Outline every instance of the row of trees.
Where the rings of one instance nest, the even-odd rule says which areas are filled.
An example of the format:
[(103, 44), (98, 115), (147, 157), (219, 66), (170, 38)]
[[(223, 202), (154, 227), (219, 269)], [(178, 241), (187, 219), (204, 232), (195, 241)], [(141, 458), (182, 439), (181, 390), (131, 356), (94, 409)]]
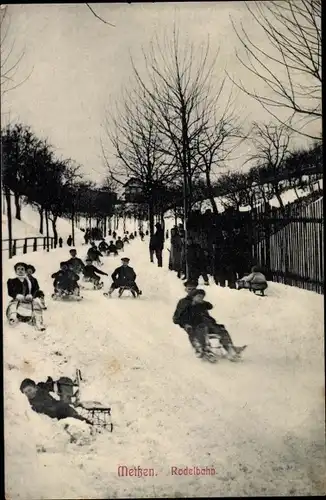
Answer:
[[(236, 206), (243, 204), (252, 206), (261, 199), (266, 201), (276, 196), (282, 208), (281, 192), (288, 188), (304, 187), (306, 173), (312, 179), (320, 174), (320, 160), (321, 148), (319, 135), (309, 134), (302, 127), (302, 119), (307, 123), (321, 118), (321, 64), (320, 41), (321, 0), (286, 0), (282, 2), (254, 2), (255, 8), (248, 5), (248, 10), (267, 38), (266, 51), (258, 48), (245, 31), (234, 26), (247, 55), (247, 61), (237, 53), (239, 62), (264, 83), (269, 92), (268, 98), (247, 89), (222, 71), (217, 79), (213, 69), (219, 66), (219, 53), (210, 58), (209, 43), (196, 50), (195, 45), (181, 43), (179, 33), (175, 29), (171, 40), (166, 37), (162, 43), (156, 38), (144, 55), (145, 69), (144, 75), (133, 61), (133, 86), (124, 92), (122, 101), (114, 106), (106, 120), (106, 131), (110, 146), (115, 152), (114, 160), (110, 159), (104, 144), (101, 149), (111, 177), (122, 185), (132, 177), (142, 186), (142, 203), (148, 207), (151, 232), (154, 224), (154, 214), (169, 208), (183, 206), (183, 213), (186, 220), (196, 201), (206, 198), (210, 200), (213, 212), (217, 214), (216, 195), (227, 195), (227, 203)], [(239, 89), (258, 101), (274, 118), (273, 123), (253, 123), (251, 127), (243, 122), (233, 100), (231, 79)], [(249, 173), (233, 172), (219, 175), (234, 158), (243, 142), (249, 143), (242, 167), (249, 162)], [(292, 136), (299, 134), (311, 137), (315, 142), (309, 149), (293, 151)], [(287, 118), (275, 116), (278, 107), (289, 111)], [(282, 66), (275, 77), (275, 66)], [(274, 49), (272, 54), (267, 47)]]
[(56, 156), (54, 149), (47, 140), (39, 139), (30, 128), (21, 124), (17, 124), (8, 126), (1, 131), (2, 161), (2, 186), (6, 199), (8, 219), (8, 232), (9, 240), (12, 241), (12, 224), (11, 201), (12, 193), (15, 201), (15, 218), (21, 219), (21, 207), (24, 202), (32, 204), (38, 209), (40, 218), (39, 233), (49, 235), (49, 224), (51, 224), (54, 238), (58, 240), (57, 225), (57, 217), (70, 217), (72, 222), (72, 235), (74, 240), (75, 219), (77, 215), (87, 215), (101, 219), (112, 215), (116, 196), (111, 187), (106, 184), (100, 187), (84, 180), (81, 174), (81, 167), (70, 159), (61, 159)]

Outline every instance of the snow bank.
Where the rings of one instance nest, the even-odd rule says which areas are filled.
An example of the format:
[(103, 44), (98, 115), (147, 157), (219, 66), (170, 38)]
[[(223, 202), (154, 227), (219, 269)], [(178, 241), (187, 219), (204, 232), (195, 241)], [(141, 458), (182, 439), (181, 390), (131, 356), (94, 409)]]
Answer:
[[(236, 344), (248, 344), (243, 361), (237, 364), (222, 360), (214, 366), (195, 359), (185, 333), (171, 321), (176, 301), (183, 296), (182, 284), (173, 273), (149, 263), (147, 238), (143, 243), (137, 240), (125, 248), (124, 254), (131, 258), (143, 296), (136, 300), (127, 297), (106, 299), (100, 291), (83, 291), (84, 300), (79, 303), (48, 302), (48, 309), (45, 313), (46, 333), (36, 332), (27, 326), (18, 325), (14, 330), (4, 325), (5, 421), (6, 494), (12, 499), (139, 498), (156, 497), (303, 495), (325, 494), (324, 472), (324, 436), (323, 297), (313, 293), (270, 282), (267, 298), (259, 298), (248, 292), (225, 289), (212, 285), (207, 290), (207, 299), (214, 304), (214, 315), (218, 321), (225, 324)], [(20, 381), (27, 376), (42, 381), (48, 376), (74, 376), (76, 368), (81, 368), (83, 378), (82, 398), (102, 401), (112, 406), (114, 432), (99, 434), (92, 443), (82, 447), (72, 444), (57, 422), (33, 413), (19, 390)], [(62, 249), (55, 253), (31, 254), (29, 260), (37, 266), (37, 276), (48, 298), (52, 288), (50, 275), (68, 250)], [(212, 476), (178, 476), (170, 474), (172, 467), (213, 467), (217, 473)], [(118, 477), (119, 465), (154, 468), (155, 477)], [(119, 257), (107, 257), (103, 269), (110, 274), (120, 261)], [(4, 279), (10, 276), (12, 265), (4, 262)], [(81, 246), (77, 250), (81, 256), (86, 248)], [(105, 279), (105, 289), (109, 286), (109, 279)], [(169, 254), (165, 251), (165, 266)]]

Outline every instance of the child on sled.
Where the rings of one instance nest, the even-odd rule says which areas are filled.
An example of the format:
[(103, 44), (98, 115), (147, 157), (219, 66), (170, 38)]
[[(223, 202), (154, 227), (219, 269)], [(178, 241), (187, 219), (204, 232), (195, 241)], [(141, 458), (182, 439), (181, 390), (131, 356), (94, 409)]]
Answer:
[(203, 357), (206, 353), (210, 354), (210, 346), (207, 340), (210, 334), (216, 336), (227, 353), (230, 360), (233, 361), (238, 358), (244, 347), (235, 347), (229, 334), (223, 325), (217, 324), (214, 318), (209, 315), (208, 311), (213, 308), (211, 303), (204, 301), (205, 294), (205, 290), (196, 289), (195, 283), (186, 282), (187, 296), (179, 301), (173, 317), (173, 322), (183, 328), (188, 334), (189, 340), (195, 351), (197, 357)]
[(100, 278), (97, 274), (108, 276), (108, 274), (100, 270), (93, 265), (92, 264), (92, 260), (89, 256), (86, 259), (86, 264), (83, 271), (84, 278), (83, 279), (84, 282), (89, 282), (93, 283), (95, 289), (99, 289), (103, 284), (100, 280)]
[[(8, 279), (7, 284), (8, 295), (12, 299), (7, 308), (6, 314), (9, 322), (12, 326), (19, 321), (31, 324), (41, 331), (45, 330), (45, 327), (43, 323), (42, 305), (41, 298), (42, 292), (40, 292), (37, 280), (34, 278), (30, 280), (30, 275), (27, 274), (27, 265), (22, 262), (17, 262), (14, 267), (16, 278)], [(32, 265), (32, 270), (35, 270)]]
[(260, 270), (259, 266), (253, 266), (249, 275), (243, 277), (237, 281), (237, 289), (239, 290), (244, 289), (248, 289), (254, 292), (260, 291), (262, 296), (263, 295), (268, 286), (266, 278), (264, 274)]
[(125, 257), (121, 259), (122, 265), (116, 269), (111, 275), (113, 282), (109, 290), (108, 294), (110, 297), (115, 289), (130, 289), (134, 296), (138, 296), (142, 293), (139, 289), (135, 281), (136, 279), (136, 274), (132, 267), (129, 266), (130, 259)]
[(54, 287), (54, 292), (53, 296), (73, 295), (79, 298), (80, 292), (78, 283), (79, 277), (75, 272), (71, 270), (66, 262), (60, 262), (60, 270), (50, 276), (54, 279), (53, 285)]

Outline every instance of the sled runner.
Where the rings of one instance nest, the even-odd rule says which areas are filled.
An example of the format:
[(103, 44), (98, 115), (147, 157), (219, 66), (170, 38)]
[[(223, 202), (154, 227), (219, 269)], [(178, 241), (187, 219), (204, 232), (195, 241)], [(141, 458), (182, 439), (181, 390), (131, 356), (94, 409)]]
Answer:
[(29, 324), (33, 326), (36, 330), (43, 331), (46, 329), (43, 323), (42, 304), (39, 299), (33, 299), (33, 301), (20, 301), (14, 300), (10, 302), (7, 308), (6, 312), (6, 316), (10, 325), (13, 326), (20, 322)]
[(71, 292), (64, 290), (59, 290), (55, 291), (52, 295), (52, 299), (55, 300), (72, 300), (79, 301), (83, 299), (83, 295), (82, 297), (79, 293), (79, 288), (77, 291)]
[(81, 289), (92, 290), (99, 290), (103, 288), (104, 284), (102, 281), (98, 282), (98, 283), (93, 280), (90, 278), (83, 278), (82, 280), (83, 284), (81, 285), (80, 286)]
[(81, 416), (87, 418), (93, 425), (95, 432), (100, 432), (100, 429), (104, 429), (113, 432), (113, 424), (111, 418), (111, 407), (108, 406), (96, 401), (82, 401), (80, 393), (80, 383), (82, 380), (81, 371), (77, 368), (75, 380), (70, 379), (67, 377), (62, 377), (55, 383), (57, 387), (57, 392), (61, 400), (65, 401), (72, 405)]
[[(138, 294), (136, 292), (132, 287), (127, 286), (123, 286), (123, 287), (118, 288), (118, 298), (121, 298), (123, 294), (125, 291), (129, 291), (134, 298), (136, 298), (140, 295), (143, 293), (141, 291), (138, 296)], [(111, 295), (107, 292), (106, 291), (103, 295), (107, 297), (111, 297)]]

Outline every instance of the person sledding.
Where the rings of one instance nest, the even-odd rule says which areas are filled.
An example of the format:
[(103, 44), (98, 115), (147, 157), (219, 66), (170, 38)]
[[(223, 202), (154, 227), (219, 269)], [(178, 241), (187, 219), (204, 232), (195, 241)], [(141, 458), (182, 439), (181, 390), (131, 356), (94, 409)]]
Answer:
[(125, 244), (125, 243), (129, 244), (129, 238), (127, 234), (126, 233), (123, 239), (123, 243)]
[(108, 246), (107, 255), (110, 255), (111, 253), (116, 256), (118, 255), (118, 251), (117, 247), (114, 243), (112, 239), (110, 242), (110, 245)]
[(58, 297), (73, 296), (80, 299), (80, 289), (78, 283), (79, 279), (79, 275), (70, 269), (67, 262), (60, 262), (60, 270), (50, 276), (54, 279), (53, 285), (54, 289), (53, 298)]
[(68, 267), (74, 272), (77, 274), (81, 274), (82, 273), (85, 266), (82, 260), (78, 257), (77, 256), (77, 250), (72, 248), (69, 252), (69, 253), (71, 257), (67, 262)]
[(103, 256), (101, 252), (98, 249), (95, 243), (93, 241), (87, 253), (87, 257), (91, 259), (91, 260), (99, 265), (102, 265), (100, 258), (101, 257)]
[(88, 257), (86, 259), (86, 264), (83, 271), (83, 281), (93, 283), (94, 287), (94, 289), (98, 289), (102, 288), (103, 284), (99, 275), (108, 276), (108, 274), (107, 273), (100, 270), (92, 264), (92, 260)]
[(91, 421), (81, 415), (68, 403), (64, 401), (56, 399), (49, 393), (53, 391), (53, 380), (49, 377), (47, 383), (40, 383), (36, 384), (34, 380), (30, 379), (24, 379), (20, 386), (20, 390), (27, 398), (33, 411), (40, 414), (44, 414), (51, 418), (60, 420), (70, 417), (85, 422), (90, 425), (94, 425)]
[(264, 274), (263, 274), (258, 266), (253, 266), (249, 275), (243, 277), (236, 282), (237, 288), (239, 290), (243, 289), (247, 289), (254, 292), (260, 291), (264, 297), (264, 292), (268, 286), (266, 278)]
[(129, 266), (130, 259), (126, 257), (121, 259), (122, 265), (114, 270), (111, 276), (113, 281), (111, 287), (106, 295), (111, 296), (114, 290), (119, 289), (119, 295), (120, 297), (125, 289), (130, 290), (134, 297), (141, 295), (142, 293), (139, 289), (135, 281), (136, 279), (136, 274), (133, 268)]
[(35, 291), (34, 294), (34, 298), (38, 298), (40, 303), (43, 310), (46, 310), (47, 308), (45, 304), (45, 297), (44, 292), (40, 289), (38, 281), (33, 275), (35, 274), (36, 270), (34, 266), (30, 264), (26, 264), (26, 274), (28, 278), (31, 282)]
[(102, 254), (106, 254), (106, 256), (109, 248), (109, 246), (107, 242), (106, 242), (104, 238), (103, 238), (101, 242), (99, 244), (98, 249)]
[(17, 262), (14, 267), (16, 278), (8, 279), (7, 286), (8, 294), (11, 300), (7, 308), (6, 315), (10, 324), (13, 325), (20, 321), (26, 323), (33, 325), (38, 330), (45, 331), (45, 327), (43, 323), (42, 304), (41, 299), (38, 295), (39, 287), (36, 279), (31, 280), (27, 274), (27, 263)]
[(119, 236), (116, 241), (115, 245), (118, 251), (124, 249), (124, 244), (120, 236)]
[(234, 346), (231, 338), (224, 326), (216, 323), (215, 319), (210, 316), (208, 312), (213, 308), (212, 304), (204, 300), (205, 294), (204, 290), (197, 289), (194, 282), (186, 282), (187, 296), (179, 301), (173, 317), (173, 322), (183, 328), (187, 333), (191, 344), (195, 350), (197, 356), (202, 357), (206, 354), (210, 354), (211, 349), (207, 341), (210, 334), (216, 336), (228, 355), (229, 360), (232, 361), (239, 359), (241, 353), (246, 346), (238, 347)]

